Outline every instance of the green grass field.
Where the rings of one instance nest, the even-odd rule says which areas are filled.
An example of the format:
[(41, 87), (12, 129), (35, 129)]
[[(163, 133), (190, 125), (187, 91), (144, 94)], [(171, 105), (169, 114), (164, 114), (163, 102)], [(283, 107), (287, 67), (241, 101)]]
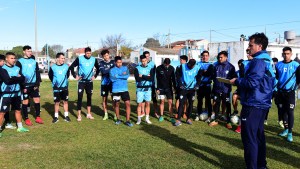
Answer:
[[(102, 120), (103, 113), (100, 107), (101, 103), (99, 81), (94, 82), (94, 90), (92, 111), (96, 120), (89, 120), (85, 118), (80, 123), (76, 121), (76, 111), (77, 89), (75, 81), (71, 81), (69, 89), (69, 105), (71, 122), (67, 123), (63, 121), (62, 114), (59, 118), (60, 121), (56, 124), (52, 124), (53, 108), (53, 102), (52, 89), (49, 81), (43, 81), (41, 88), (41, 97), (42, 117), (45, 122), (43, 125), (35, 124), (29, 128), (31, 132), (25, 133), (18, 133), (14, 130), (3, 130), (3, 136), (0, 140), (0, 168), (8, 169), (13, 168), (125, 168), (223, 168), (238, 169), (245, 168), (242, 145), (240, 135), (234, 132), (235, 127), (231, 130), (226, 129), (223, 124), (213, 127), (209, 127), (205, 122), (194, 122), (192, 126), (184, 124), (179, 127), (173, 127), (168, 120), (160, 123), (155, 117), (151, 117), (152, 125), (148, 125), (144, 123), (140, 125), (135, 125), (131, 128), (124, 125), (116, 126), (111, 118), (106, 121)], [(268, 125), (265, 129), (267, 144), (267, 155), (268, 167), (272, 169), (300, 168), (300, 129), (299, 106), (295, 109), (294, 143), (289, 143), (276, 135), (283, 129), (278, 127), (277, 122), (277, 109), (273, 106), (269, 115)], [(136, 109), (135, 87), (133, 82), (129, 82), (132, 112), (131, 119), (135, 124), (137, 118)], [(111, 103), (109, 101), (109, 113), (113, 113)], [(124, 104), (121, 104), (121, 114), (124, 115)], [(84, 99), (82, 113), (86, 112)], [(32, 112), (29, 117), (33, 120)]]

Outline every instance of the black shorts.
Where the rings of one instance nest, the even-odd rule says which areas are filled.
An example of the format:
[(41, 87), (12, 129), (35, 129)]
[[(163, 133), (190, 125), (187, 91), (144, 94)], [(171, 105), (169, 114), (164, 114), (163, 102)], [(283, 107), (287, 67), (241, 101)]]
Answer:
[(223, 101), (226, 102), (230, 102), (230, 93), (218, 93), (214, 92), (213, 95), (213, 101), (215, 102), (219, 102)]
[(161, 98), (161, 96), (164, 96), (168, 99), (173, 99), (173, 93), (172, 89), (158, 89), (159, 91), (158, 98)]
[(291, 91), (287, 92), (283, 91), (278, 91), (278, 105), (279, 107), (284, 109), (286, 111), (290, 109), (295, 109), (295, 101), (296, 103), (295, 95), (295, 91)]
[(112, 93), (112, 84), (108, 85), (101, 85), (101, 96), (103, 97), (107, 97), (109, 93)]
[(66, 101), (68, 101), (68, 92), (69, 94), (68, 90), (54, 90), (53, 93), (54, 98), (54, 102), (60, 102), (61, 100)]
[(130, 100), (130, 96), (128, 91), (124, 92), (114, 93), (112, 93), (113, 100), (116, 102), (120, 101), (122, 99), (124, 101)]
[(93, 82), (89, 81), (87, 82), (78, 82), (78, 93), (79, 95), (83, 94), (84, 91), (84, 89), (87, 94), (92, 94), (93, 92)]
[(26, 91), (25, 93), (23, 89), (23, 100), (28, 100), (30, 98), (39, 98), (40, 96), (39, 88), (34, 89), (34, 86), (30, 86), (32, 87), (25, 87)]
[(0, 102), (0, 110), (1, 112), (5, 112), (6, 113), (10, 111), (10, 107), (12, 111), (13, 110), (21, 110), (22, 105), (21, 96), (16, 96), (18, 97), (1, 97)]

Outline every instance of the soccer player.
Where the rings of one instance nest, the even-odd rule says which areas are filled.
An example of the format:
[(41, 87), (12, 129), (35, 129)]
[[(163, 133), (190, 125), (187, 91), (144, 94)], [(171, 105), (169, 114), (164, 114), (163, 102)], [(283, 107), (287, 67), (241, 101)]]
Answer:
[(15, 110), (15, 117), (17, 122), (18, 132), (26, 132), (30, 131), (26, 128), (22, 126), (21, 104), (21, 94), (20, 83), (23, 83), (25, 77), (21, 75), (20, 68), (16, 66), (15, 65), (16, 61), (15, 54), (11, 52), (7, 52), (6, 55), (6, 64), (1, 67), (0, 72), (0, 76), (2, 79), (0, 91), (1, 92), (0, 107), (0, 137), (2, 137), (2, 132), (1, 127), (5, 113), (7, 113), (11, 110)]
[[(5, 120), (5, 128), (8, 129), (16, 129), (16, 127), (12, 125), (9, 117), (9, 111), (7, 114), (6, 112), (4, 116)], [(0, 54), (0, 69), (5, 63), (5, 55)], [(0, 84), (2, 83), (1, 76), (0, 78)]]
[(115, 110), (115, 113), (117, 118), (115, 124), (118, 125), (121, 123), (120, 116), (120, 102), (121, 98), (124, 101), (126, 110), (126, 120), (125, 125), (132, 127), (133, 125), (130, 121), (130, 114), (131, 110), (130, 105), (130, 96), (128, 90), (128, 84), (127, 79), (128, 79), (130, 75), (128, 67), (124, 66), (122, 66), (122, 60), (120, 56), (116, 56), (115, 59), (115, 64), (116, 66), (110, 69), (110, 73), (109, 76), (112, 82), (112, 90), (113, 102)]
[[(177, 119), (178, 115), (179, 102), (180, 94), (180, 90), (181, 90), (177, 80), (176, 77), (177, 72), (179, 72), (179, 70), (180, 66), (181, 65), (187, 63), (188, 61), (188, 57), (185, 55), (181, 55), (180, 57), (180, 65), (178, 65), (176, 68), (175, 73), (176, 85), (175, 98), (176, 102), (175, 100), (175, 106), (177, 113), (175, 116)], [(184, 103), (183, 118), (187, 119), (185, 118), (187, 118), (186, 115), (187, 103), (188, 105), (187, 100), (185, 104)]]
[(38, 64), (32, 57), (32, 50), (30, 46), (27, 45), (23, 47), (23, 49), (24, 57), (19, 59), (16, 63), (16, 64), (20, 69), (21, 74), (25, 76), (25, 81), (23, 85), (22, 84), (23, 92), (22, 110), (25, 120), (25, 124), (29, 126), (33, 125), (29, 118), (28, 117), (28, 110), (29, 98), (33, 98), (36, 117), (35, 122), (43, 125), (43, 121), (40, 116), (40, 95), (39, 88), (41, 80)]
[(169, 110), (169, 114), (171, 118), (171, 123), (175, 123), (175, 121), (173, 117), (173, 88), (176, 88), (175, 74), (175, 70), (173, 66), (170, 65), (171, 61), (169, 58), (165, 58), (165, 59), (162, 65), (158, 66), (156, 69), (156, 76), (157, 86), (156, 90), (158, 97), (161, 101), (160, 102), (160, 113), (159, 122), (165, 121), (163, 116), (165, 99), (167, 99), (168, 103)]
[[(91, 113), (92, 96), (93, 90), (93, 82), (96, 78), (99, 73), (99, 65), (96, 60), (95, 57), (92, 57), (91, 47), (86, 47), (85, 50), (85, 55), (77, 57), (73, 63), (71, 64), (70, 69), (73, 77), (77, 80), (78, 80), (78, 95), (77, 108), (78, 114), (77, 121), (81, 121), (82, 120), (81, 113), (82, 101), (84, 90), (86, 91), (87, 97), (87, 118), (93, 120), (94, 118)], [(78, 74), (75, 73), (74, 69), (76, 66), (78, 70)], [(94, 68), (96, 69), (96, 73), (94, 75)]]
[(134, 73), (135, 78), (136, 82), (136, 91), (138, 107), (137, 108), (138, 119), (136, 124), (140, 125), (142, 116), (141, 112), (143, 104), (143, 101), (145, 101), (145, 105), (146, 121), (148, 124), (152, 124), (152, 123), (149, 118), (150, 108), (150, 103), (152, 94), (152, 90), (153, 84), (152, 86), (154, 73), (152, 66), (150, 65), (148, 65), (148, 61), (145, 55), (141, 55), (140, 57), (141, 63), (141, 65), (139, 65), (135, 68)]
[(196, 64), (196, 60), (192, 59), (190, 59), (188, 63), (184, 64), (181, 65), (176, 73), (176, 79), (180, 89), (179, 103), (178, 114), (177, 119), (175, 124), (174, 122), (174, 126), (179, 126), (182, 124), (181, 119), (181, 115), (182, 115), (185, 102), (188, 100), (187, 117), (186, 123), (190, 125), (192, 124), (190, 117), (193, 107), (193, 102), (195, 99), (195, 93), (199, 88), (199, 86), (201, 82), (201, 74), (200, 67)]
[(271, 102), (275, 77), (274, 71), (272, 67), (272, 62), (271, 58), (267, 53), (266, 49), (268, 45), (268, 39), (264, 33), (257, 33), (249, 36), (249, 44), (248, 49), (250, 50), (250, 54), (253, 58), (245, 68), (245, 73), (244, 78), (235, 78), (230, 80), (230, 83), (237, 85), (240, 89), (240, 100), (242, 105), (241, 116), (241, 135), (244, 148), (244, 157), (246, 164), (247, 168), (266, 168), (266, 144), (264, 132), (264, 120), (266, 113), (271, 107)]
[(48, 75), (52, 83), (54, 100), (55, 103), (54, 108), (54, 116), (53, 123), (56, 123), (60, 120), (58, 119), (59, 107), (60, 101), (63, 100), (63, 104), (65, 120), (66, 122), (70, 122), (70, 119), (68, 115), (68, 79), (70, 74), (69, 67), (65, 62), (65, 57), (63, 53), (57, 53), (56, 56), (56, 64), (53, 64), (50, 68)]
[[(205, 99), (205, 104), (207, 107), (208, 117), (210, 117), (212, 112), (211, 95), (211, 85), (212, 79), (214, 72), (214, 68), (212, 64), (210, 63), (209, 62), (209, 52), (207, 51), (203, 51), (201, 54), (201, 59), (202, 61), (198, 63), (202, 76), (200, 86), (198, 91), (197, 92), (197, 100), (198, 98), (197, 111), (198, 115), (200, 115), (202, 111), (203, 101), (204, 97)], [(197, 116), (195, 120), (197, 121), (199, 120), (199, 116)]]
[[(104, 60), (99, 63), (99, 68), (102, 75), (101, 88), (102, 103), (104, 114), (103, 120), (107, 120), (108, 119), (107, 104), (108, 94), (111, 93), (112, 93), (112, 84), (111, 80), (109, 76), (110, 69), (114, 67), (115, 65), (114, 61), (112, 60), (110, 60), (110, 56), (109, 51), (105, 49), (106, 50), (101, 51), (101, 54)], [(115, 117), (116, 119), (116, 116)]]
[(295, 61), (291, 60), (292, 54), (292, 49), (289, 47), (284, 47), (282, 51), (283, 51), (282, 55), (284, 59), (283, 61), (279, 62), (276, 65), (276, 77), (278, 80), (277, 89), (278, 87), (278, 96), (279, 108), (282, 113), (283, 113), (284, 129), (279, 135), (283, 137), (287, 136), (287, 140), (288, 142), (292, 142), (293, 140), (292, 131), (294, 123), (294, 119), (295, 99), (295, 91), (297, 88), (297, 84), (299, 84), (300, 80), (300, 68), (299, 64)]
[[(161, 117), (158, 114), (158, 107), (156, 95), (155, 82), (156, 65), (155, 64), (152, 60), (151, 62), (150, 56), (150, 52), (148, 51), (144, 51), (143, 54), (147, 59), (147, 63), (148, 61), (147, 65), (150, 66), (154, 74), (153, 73), (152, 86), (152, 93), (151, 95), (153, 103), (154, 113), (157, 118)], [(142, 116), (144, 116), (145, 110), (145, 104), (143, 101), (142, 108)], [(143, 64), (140, 61), (139, 65)]]
[[(236, 73), (235, 68), (232, 64), (227, 61), (228, 57), (228, 52), (226, 51), (221, 51), (218, 55), (218, 60), (214, 65), (214, 78), (213, 80), (214, 82), (212, 91), (213, 95), (213, 111), (212, 116), (215, 115), (215, 118), (211, 117), (212, 122), (211, 120), (208, 126), (213, 126), (218, 125), (218, 114), (220, 110), (220, 104), (225, 105), (226, 107), (226, 112), (222, 112), (223, 114), (224, 120), (227, 122), (226, 127), (231, 130), (232, 126), (230, 121), (231, 109), (230, 95), (232, 88), (231, 84), (227, 84), (222, 82), (219, 82), (215, 77), (219, 77), (227, 79), (232, 79), (237, 77)], [(224, 113), (226, 113), (226, 116), (224, 116)]]

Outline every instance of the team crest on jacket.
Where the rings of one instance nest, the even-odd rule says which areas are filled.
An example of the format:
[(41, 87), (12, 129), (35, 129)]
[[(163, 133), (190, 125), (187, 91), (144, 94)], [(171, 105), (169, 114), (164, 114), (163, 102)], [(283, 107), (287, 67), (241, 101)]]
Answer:
[(227, 74), (230, 72), (227, 70), (224, 72)]

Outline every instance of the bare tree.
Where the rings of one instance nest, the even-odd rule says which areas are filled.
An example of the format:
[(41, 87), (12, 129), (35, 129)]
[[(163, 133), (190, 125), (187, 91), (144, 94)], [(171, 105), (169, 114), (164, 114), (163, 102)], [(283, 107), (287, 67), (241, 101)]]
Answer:
[(55, 53), (56, 54), (60, 52), (63, 52), (63, 46), (59, 44), (55, 44), (51, 46), (52, 49)]
[(112, 50), (111, 55), (115, 56), (117, 55), (117, 51), (122, 49), (122, 47), (131, 48), (131, 43), (126, 41), (126, 38), (121, 34), (116, 34), (114, 35), (107, 35), (105, 39), (101, 39), (101, 43), (103, 48), (109, 49), (111, 52)]

